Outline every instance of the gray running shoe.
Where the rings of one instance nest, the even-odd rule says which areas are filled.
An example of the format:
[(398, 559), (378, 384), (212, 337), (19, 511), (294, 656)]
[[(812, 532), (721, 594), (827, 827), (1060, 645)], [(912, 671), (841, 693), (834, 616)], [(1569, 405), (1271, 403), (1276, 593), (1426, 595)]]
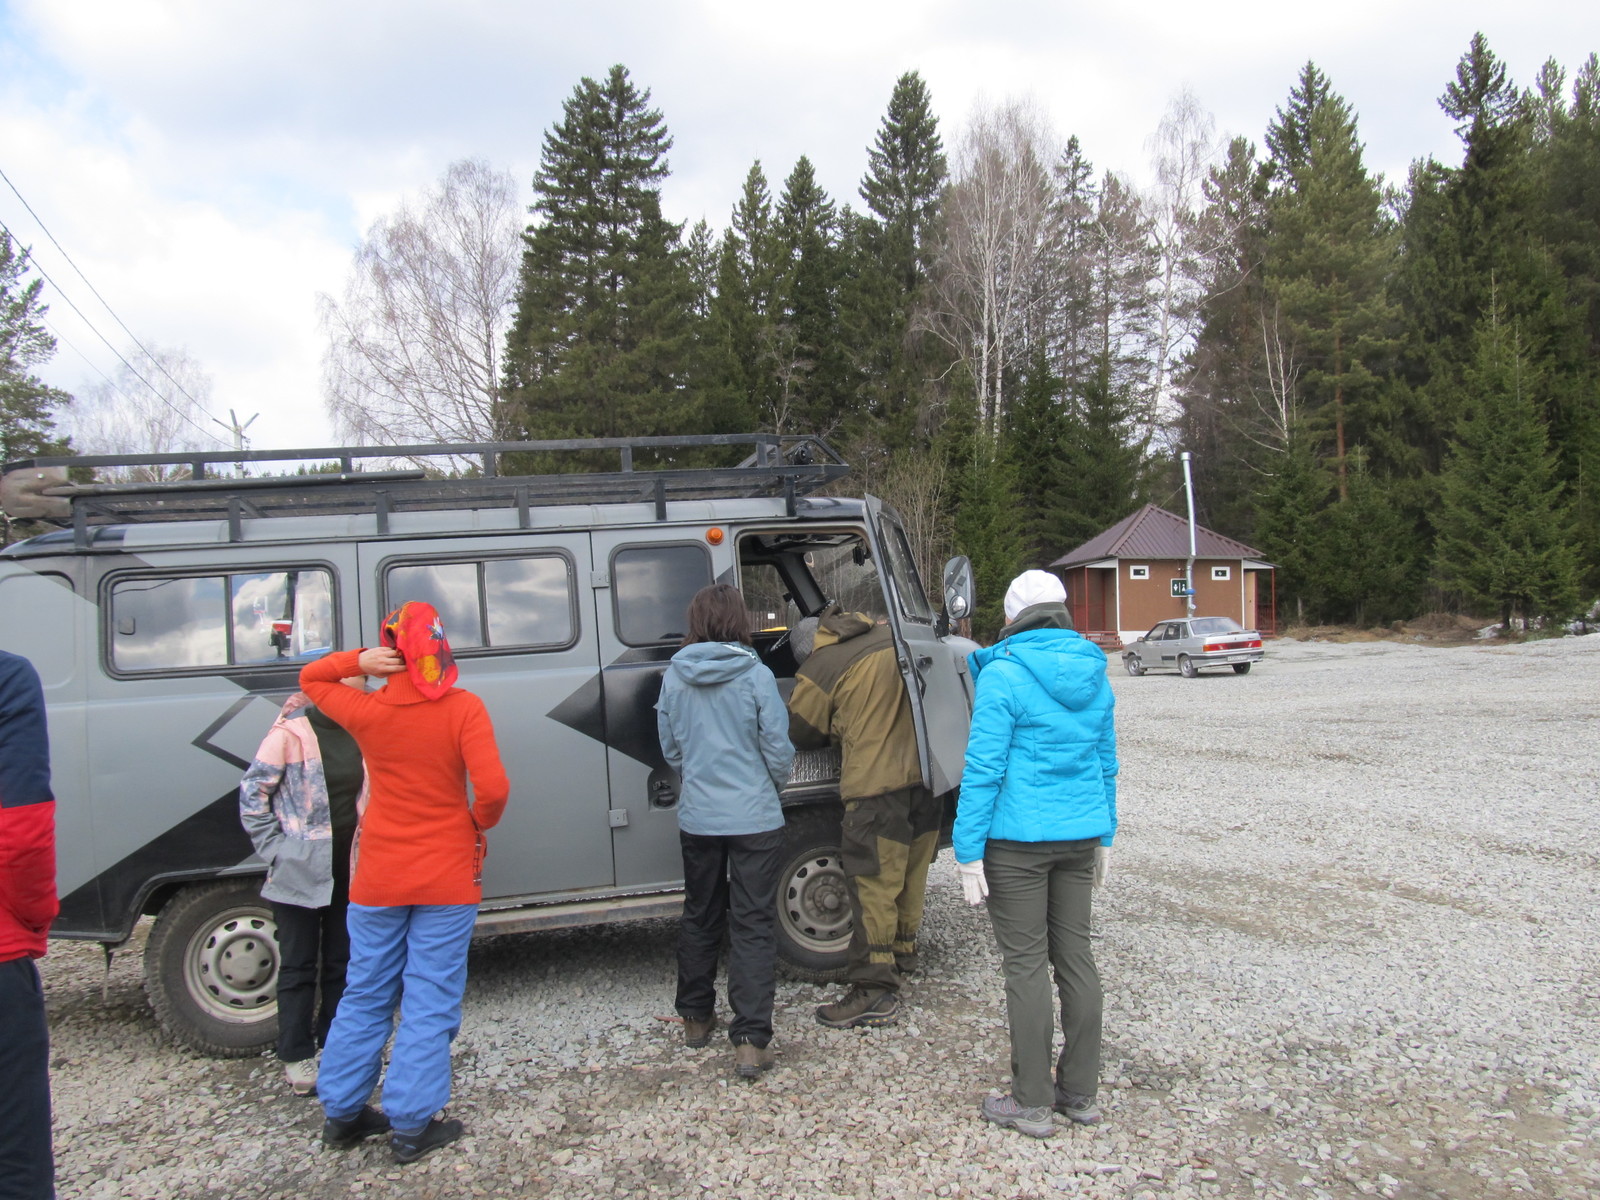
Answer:
[(986, 1097), (981, 1106), (981, 1112), (984, 1118), (1002, 1127), (1011, 1128), (1033, 1138), (1048, 1138), (1056, 1131), (1049, 1106), (1023, 1107), (1010, 1094)]
[(1076, 1124), (1091, 1125), (1099, 1122), (1102, 1115), (1094, 1096), (1070, 1092), (1063, 1089), (1058, 1085), (1055, 1090), (1054, 1110)]

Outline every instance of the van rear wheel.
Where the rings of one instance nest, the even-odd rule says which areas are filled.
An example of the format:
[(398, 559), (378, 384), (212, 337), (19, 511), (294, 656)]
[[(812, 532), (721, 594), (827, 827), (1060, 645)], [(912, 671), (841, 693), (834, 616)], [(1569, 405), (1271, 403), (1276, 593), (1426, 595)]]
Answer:
[(260, 898), (260, 878), (254, 877), (191, 886), (178, 892), (160, 912), (148, 940), (143, 961), (146, 992), (160, 1025), (173, 1039), (204, 1054), (220, 1057), (245, 1057), (273, 1044), (277, 1035), (276, 986), (279, 964), (276, 926), (269, 904)]
[(780, 874), (778, 893), (777, 950), (786, 976), (815, 983), (843, 979), (848, 963), (848, 948), (854, 923), (848, 887), (840, 852), (842, 811), (833, 804), (792, 810), (787, 814), (784, 864)]

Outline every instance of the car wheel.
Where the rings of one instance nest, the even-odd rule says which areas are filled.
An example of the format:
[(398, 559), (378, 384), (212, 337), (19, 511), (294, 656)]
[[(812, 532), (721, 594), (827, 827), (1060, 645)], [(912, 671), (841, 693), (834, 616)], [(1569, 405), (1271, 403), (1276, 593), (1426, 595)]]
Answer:
[(185, 887), (161, 910), (147, 942), (143, 962), (146, 992), (160, 1025), (173, 1039), (204, 1054), (220, 1057), (245, 1057), (273, 1044), (277, 1035), (276, 983), (279, 963), (276, 926), (269, 905), (259, 897), (259, 877)]
[(1141, 676), (1145, 673), (1145, 669), (1136, 655), (1129, 654), (1125, 656), (1123, 661), (1126, 670), (1129, 675), (1135, 677)]
[(1180, 674), (1186, 678), (1195, 678), (1198, 674), (1198, 669), (1188, 655), (1180, 655), (1177, 663)]
[(777, 952), (786, 976), (812, 982), (827, 982), (842, 979), (848, 964), (848, 948), (854, 923), (847, 880), (840, 853), (842, 812), (836, 805), (821, 805), (792, 810), (786, 815), (786, 844), (778, 891)]
[(1233, 673), (1240, 675), (1249, 674), (1252, 664), (1248, 662), (1243, 663), (1236, 663), (1232, 665)]

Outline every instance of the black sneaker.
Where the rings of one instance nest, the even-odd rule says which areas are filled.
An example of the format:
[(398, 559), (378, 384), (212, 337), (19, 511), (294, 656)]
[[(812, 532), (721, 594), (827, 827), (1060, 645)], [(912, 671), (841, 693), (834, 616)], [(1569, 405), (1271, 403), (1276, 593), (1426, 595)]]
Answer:
[(816, 1011), (816, 1021), (830, 1028), (879, 1027), (896, 1023), (899, 1015), (900, 1000), (894, 991), (885, 989), (869, 989), (857, 983), (836, 1002), (821, 1006)]
[(391, 1132), (390, 1139), (391, 1154), (395, 1162), (405, 1164), (413, 1162), (429, 1152), (459, 1139), (465, 1130), (461, 1120), (432, 1118), (421, 1131), (411, 1134), (405, 1134), (397, 1131)]
[(321, 1139), (326, 1145), (339, 1149), (348, 1149), (369, 1137), (390, 1131), (391, 1123), (385, 1114), (369, 1106), (364, 1106), (355, 1116), (345, 1119), (325, 1118)]

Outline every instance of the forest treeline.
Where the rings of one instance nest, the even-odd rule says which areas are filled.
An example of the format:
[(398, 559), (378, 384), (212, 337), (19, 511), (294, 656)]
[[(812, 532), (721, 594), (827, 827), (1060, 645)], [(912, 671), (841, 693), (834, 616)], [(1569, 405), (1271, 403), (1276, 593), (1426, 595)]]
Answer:
[(997, 624), (996, 599), (1018, 568), (1047, 563), (1149, 500), (1182, 509), (1179, 452), (1192, 454), (1198, 520), (1257, 548), (1276, 565), (1280, 620), (1380, 623), (1441, 609), (1564, 620), (1600, 595), (1600, 69), (1592, 53), (1569, 79), (1554, 59), (1522, 87), (1480, 36), (1473, 38), (1438, 101), (1461, 141), (1456, 161), (1419, 160), (1392, 185), (1367, 170), (1356, 112), (1319, 68), (1306, 63), (1257, 141), (1220, 138), (1192, 96), (1177, 97), (1155, 137), (1155, 185), (1140, 190), (1018, 102), (981, 111), (947, 139), (919, 74), (899, 78), (871, 145), (857, 199), (829, 197), (804, 156), (780, 180), (753, 162), (725, 228), (669, 222), (660, 203), (672, 145), (666, 118), (622, 65), (578, 83), (544, 137), (528, 219), (511, 178), (473, 159), (453, 165), (432, 196), (376, 224), (358, 252), (346, 294), (322, 298), (329, 405), (343, 434), (364, 441), (594, 437), (762, 430), (827, 436), (856, 468), (849, 486), (886, 496), (906, 515), (926, 567), (959, 550), (977, 567), (981, 626)]
[(1307, 63), (1257, 145), (1243, 136), (1216, 147), (1205, 114), (1181, 97), (1158, 133), (1157, 186), (1145, 194), (1091, 163), (1073, 137), (1058, 145), (1023, 105), (983, 112), (947, 147), (920, 76), (899, 79), (870, 150), (858, 208), (826, 195), (805, 157), (776, 185), (755, 162), (725, 230), (675, 227), (659, 208), (670, 140), (665, 120), (622, 66), (578, 86), (545, 139), (503, 368), (504, 431), (539, 438), (757, 429), (818, 432), (838, 442), (867, 486), (908, 511), (928, 563), (950, 546), (972, 555), (987, 598), (1020, 566), (1046, 563), (1149, 500), (1173, 503), (1179, 450), (1192, 453), (1200, 521), (1257, 547), (1276, 564), (1283, 617), (1373, 623), (1461, 605), (1509, 617), (1568, 617), (1600, 587), (1600, 78), (1592, 54), (1569, 83), (1553, 61), (1523, 90), (1477, 36), (1439, 99), (1462, 142), (1459, 162), (1417, 161), (1403, 187), (1388, 188), (1365, 167), (1356, 114), (1318, 67)]

